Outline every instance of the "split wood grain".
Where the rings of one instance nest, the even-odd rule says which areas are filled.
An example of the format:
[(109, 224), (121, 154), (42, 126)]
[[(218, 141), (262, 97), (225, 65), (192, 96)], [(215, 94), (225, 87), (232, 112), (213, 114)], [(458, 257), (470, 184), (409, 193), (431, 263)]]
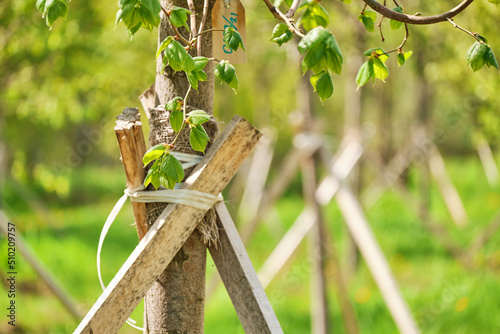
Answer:
[[(137, 108), (125, 108), (117, 118), (116, 124), (114, 129), (118, 142), (120, 150), (122, 162), (125, 170), (126, 180), (126, 184), (129, 189), (133, 189), (143, 184), (146, 172), (143, 166), (142, 158), (146, 152), (145, 140), (142, 130), (142, 124), (140, 120), (140, 115)], [(132, 202), (132, 206), (138, 235), (140, 240), (147, 233), (146, 208), (146, 203)]]

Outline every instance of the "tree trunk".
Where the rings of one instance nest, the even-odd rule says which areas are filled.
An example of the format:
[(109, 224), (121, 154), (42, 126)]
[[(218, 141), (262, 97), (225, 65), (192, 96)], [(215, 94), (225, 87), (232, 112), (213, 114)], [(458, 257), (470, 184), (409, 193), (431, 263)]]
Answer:
[[(206, 246), (203, 241), (203, 235), (196, 229), (162, 275), (149, 291), (145, 299), (145, 314), (144, 319), (145, 333), (204, 333), (204, 313), (206, 258)], [(162, 105), (177, 96), (185, 97), (189, 84), (184, 72), (174, 72), (169, 66), (163, 71), (161, 60), (158, 60), (155, 88), (155, 106)], [(214, 78), (213, 71), (213, 64), (209, 63), (205, 68), (209, 81), (199, 83), (198, 92), (193, 90), (187, 100), (188, 110), (201, 109), (212, 115), (213, 111)], [(172, 141), (175, 134), (168, 121), (169, 113), (161, 108), (150, 110), (150, 127), (149, 142), (151, 146)], [(173, 150), (192, 154), (197, 153), (190, 148), (188, 133), (185, 129), (178, 140)], [(175, 35), (164, 14), (160, 13), (162, 18), (159, 28), (159, 44), (169, 35)], [(167, 204), (154, 203), (148, 205), (148, 224), (152, 224), (163, 210)], [(204, 34), (202, 41), (202, 55), (210, 57), (212, 52), (212, 45), (211, 34)], [(161, 0), (162, 6), (168, 10), (171, 6), (187, 7), (186, 1), (175, 0), (171, 1)], [(203, 11), (203, 1), (195, 1), (196, 22), (199, 26)], [(217, 125), (213, 122), (207, 122), (205, 128), (210, 138), (214, 138), (217, 132)], [(214, 1), (209, 0), (209, 12), (204, 29), (211, 29), (211, 11)], [(183, 27), (179, 32), (187, 37), (187, 31)], [(191, 50), (191, 54), (195, 56), (196, 50)], [(207, 216), (212, 215), (214, 211), (210, 211)], [(189, 175), (190, 169), (185, 174)]]

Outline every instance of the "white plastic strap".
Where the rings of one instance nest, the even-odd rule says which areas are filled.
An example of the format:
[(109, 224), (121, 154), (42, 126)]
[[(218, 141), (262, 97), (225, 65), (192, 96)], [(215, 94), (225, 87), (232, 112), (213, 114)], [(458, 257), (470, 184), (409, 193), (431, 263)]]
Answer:
[(187, 169), (196, 165), (200, 162), (202, 158), (203, 157), (199, 155), (189, 154), (178, 152), (173, 152), (169, 153), (171, 154), (180, 161), (183, 162), (182, 165), (183, 169)]
[[(125, 189), (124, 194), (116, 203), (108, 217), (101, 231), (97, 252), (97, 268), (98, 276), (103, 292), (106, 287), (102, 280), (101, 269), (101, 263), (100, 256), (104, 240), (113, 222), (125, 203), (128, 196), (134, 202), (152, 203), (159, 202), (182, 204), (204, 210), (209, 210), (216, 202), (224, 200), (222, 195), (217, 196), (193, 190), (185, 189), (163, 189), (155, 191), (144, 191), (145, 187), (142, 185), (133, 189)], [(183, 170), (195, 166), (201, 160), (202, 156), (175, 152), (171, 152), (172, 155), (182, 162)], [(130, 318), (126, 321), (131, 326), (142, 331), (145, 329), (135, 326), (136, 321)]]
[(133, 202), (151, 203), (160, 202), (175, 203), (189, 206), (204, 210), (209, 210), (216, 202), (224, 200), (221, 195), (217, 196), (193, 190), (185, 189), (176, 189), (172, 190), (168, 189), (164, 189), (155, 191), (143, 191), (144, 187), (142, 186), (131, 190), (126, 188), (125, 193), (131, 200)]

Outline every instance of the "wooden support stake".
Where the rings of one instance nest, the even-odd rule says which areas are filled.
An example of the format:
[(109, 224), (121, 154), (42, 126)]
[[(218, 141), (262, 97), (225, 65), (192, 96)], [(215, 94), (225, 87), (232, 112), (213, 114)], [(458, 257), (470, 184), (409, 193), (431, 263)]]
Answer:
[[(288, 231), (278, 244), (259, 271), (259, 276), (265, 289), (290, 259), (296, 249), (314, 224), (314, 215), (312, 211), (306, 208), (302, 212)], [(356, 164), (362, 153), (362, 149), (359, 143), (355, 141), (351, 141), (344, 148), (331, 168), (334, 169), (340, 180), (344, 180)], [(315, 195), (318, 203), (324, 206), (330, 202), (338, 189), (339, 185), (338, 180), (329, 175), (319, 185)]]
[(476, 147), (479, 156), (489, 184), (492, 187), (497, 187), (499, 183), (499, 172), (493, 154), (489, 145), (485, 138), (482, 137), (476, 141)]
[[(146, 171), (143, 167), (142, 158), (146, 152), (145, 142), (142, 130), (142, 124), (140, 121), (140, 115), (137, 108), (125, 108), (117, 118), (116, 125), (114, 129), (116, 134), (121, 154), (121, 159), (124, 166), (126, 178), (126, 184), (129, 189), (134, 189), (142, 184), (146, 175)], [(132, 206), (138, 235), (141, 240), (147, 231), (146, 210), (146, 203), (132, 202)]]
[[(19, 232), (16, 232), (16, 245), (17, 249), (54, 294), (74, 318), (78, 319), (83, 315), (76, 305), (76, 304), (69, 294), (48, 269), (43, 264), (37, 257), (26, 241), (21, 236)], [(0, 232), (5, 235), (6, 239), (8, 236), (8, 220), (2, 210), (0, 210)]]
[(380, 248), (358, 201), (349, 188), (342, 183), (336, 195), (336, 199), (347, 226), (351, 233), (376, 282), (400, 332), (406, 334), (413, 334), (420, 333), (407, 305), (400, 292), (395, 279), (392, 274), (390, 267), (381, 249)]
[(265, 185), (271, 164), (273, 155), (272, 145), (274, 141), (274, 133), (270, 130), (263, 131), (263, 136), (256, 148), (254, 153), (246, 180), (246, 184), (238, 212), (238, 217), (240, 217), (244, 220), (249, 220), (246, 217), (255, 215), (258, 211), (258, 207), (261, 202), (264, 192)]
[(463, 204), (457, 191), (450, 179), (446, 171), (444, 160), (436, 147), (433, 147), (429, 153), (429, 165), (431, 173), (438, 185), (440, 191), (450, 214), (453, 220), (458, 227), (464, 227), (467, 223), (468, 217)]
[(484, 246), (488, 242), (491, 237), (493, 237), (497, 230), (500, 229), (500, 212), (497, 212), (492, 220), (491, 219), (486, 228), (474, 238), (469, 248), (468, 254), (470, 258), (470, 263), (472, 263), (473, 258)]
[[(207, 211), (188, 206), (169, 204), (132, 253), (75, 331), (75, 333), (116, 333), (120, 328), (159, 276), (165, 269), (204, 216)], [(252, 150), (261, 136), (260, 132), (244, 119), (236, 115), (209, 150), (206, 155), (193, 171), (183, 186), (184, 189), (189, 189), (216, 195), (222, 191)]]
[(311, 269), (310, 281), (311, 317), (311, 332), (317, 334), (327, 334), (330, 332), (329, 309), (325, 269), (326, 265), (326, 254), (325, 250), (326, 244), (326, 233), (324, 225), (323, 215), (318, 201), (315, 196), (317, 188), (316, 174), (317, 162), (314, 155), (301, 161), (302, 181), (303, 195), (306, 201), (306, 206), (314, 213), (314, 223), (310, 232), (309, 239), (309, 254)]
[(241, 322), (246, 333), (271, 334), (283, 333), (279, 323), (259, 280), (237, 231), (224, 203), (218, 203), (215, 207), (218, 218), (219, 238), (220, 244), (209, 247), (210, 252), (218, 271), (232, 301)]

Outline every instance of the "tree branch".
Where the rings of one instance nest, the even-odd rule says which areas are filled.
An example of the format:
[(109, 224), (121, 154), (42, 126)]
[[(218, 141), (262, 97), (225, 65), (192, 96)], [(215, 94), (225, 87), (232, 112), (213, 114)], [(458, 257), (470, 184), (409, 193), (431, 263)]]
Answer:
[(288, 17), (284, 14), (268, 0), (263, 0), (275, 18), (276, 18), (283, 21), (287, 24), (291, 31), (300, 37), (303, 38), (306, 36), (297, 28), (293, 22), (293, 20)]
[(299, 7), (302, 0), (294, 0), (290, 8), (285, 15), (288, 18), (292, 18), (294, 15), (296, 11)]
[[(198, 36), (202, 34), (205, 24), (208, 13), (208, 7), (209, 5), (208, 0), (204, 0), (203, 13), (201, 21), (198, 32)], [(201, 38), (197, 40), (197, 56), (201, 56)]]
[(194, 36), (196, 33), (196, 17), (195, 8), (193, 0), (187, 0), (189, 10), (193, 13), (191, 14), (190, 15), (190, 27), (191, 31), (190, 35), (194, 37)]
[(363, 0), (367, 5), (380, 14), (390, 19), (410, 24), (421, 25), (433, 24), (446, 21), (457, 15), (470, 5), (474, 0), (465, 0), (454, 8), (446, 12), (442, 13), (438, 15), (428, 16), (421, 16), (409, 15), (401, 13), (396, 12), (381, 4), (375, 0)]

